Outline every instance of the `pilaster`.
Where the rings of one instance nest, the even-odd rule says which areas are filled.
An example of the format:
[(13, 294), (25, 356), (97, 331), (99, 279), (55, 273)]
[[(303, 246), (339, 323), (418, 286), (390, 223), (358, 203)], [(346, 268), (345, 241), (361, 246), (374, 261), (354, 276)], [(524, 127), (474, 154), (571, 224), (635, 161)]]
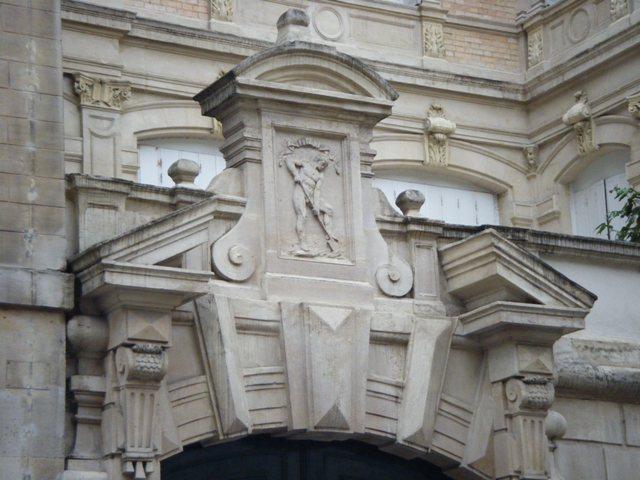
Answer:
[(86, 174), (114, 177), (121, 177), (121, 167), (119, 161), (121, 155), (120, 124), (122, 105), (131, 95), (131, 89), (128, 82), (94, 78), (81, 74), (76, 74), (74, 88), (79, 97), (82, 122), (83, 149), (82, 158), (82, 172)]

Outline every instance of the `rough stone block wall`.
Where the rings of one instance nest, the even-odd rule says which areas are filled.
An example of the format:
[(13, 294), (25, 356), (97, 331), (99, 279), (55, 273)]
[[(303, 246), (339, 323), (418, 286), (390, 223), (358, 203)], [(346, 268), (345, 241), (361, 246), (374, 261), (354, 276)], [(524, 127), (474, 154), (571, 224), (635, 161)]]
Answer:
[(124, 0), (125, 6), (129, 6), (137, 9), (169, 14), (190, 18), (202, 20), (209, 20), (209, 0)]
[(64, 467), (64, 391), (65, 329), (64, 313), (59, 309), (69, 288), (62, 271), (65, 267), (62, 84), (59, 0), (0, 0), (0, 479), (55, 480)]
[(453, 62), (488, 68), (494, 70), (509, 72), (519, 71), (520, 59), (520, 50), (517, 38), (505, 35), (462, 29), (445, 28), (444, 35), (444, 41), (447, 59)]

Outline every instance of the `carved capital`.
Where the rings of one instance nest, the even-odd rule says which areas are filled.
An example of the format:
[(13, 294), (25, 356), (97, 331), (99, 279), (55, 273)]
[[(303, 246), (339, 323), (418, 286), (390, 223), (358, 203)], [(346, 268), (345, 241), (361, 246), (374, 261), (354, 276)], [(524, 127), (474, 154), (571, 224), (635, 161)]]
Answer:
[(514, 414), (521, 414), (544, 411), (548, 410), (553, 402), (554, 398), (554, 388), (551, 376), (536, 376), (530, 375), (522, 378), (512, 378), (507, 381), (505, 387), (505, 394), (510, 408)]
[(527, 52), (528, 66), (532, 67), (538, 64), (542, 61), (543, 57), (543, 31), (541, 27), (537, 29), (532, 31), (527, 34)]
[(545, 418), (554, 398), (554, 389), (551, 375), (526, 375), (522, 377), (514, 377), (494, 385), (494, 393), (497, 404), (502, 406), (502, 412), (495, 421), (496, 478), (507, 478), (538, 479), (547, 478), (548, 464), (548, 442), (545, 436)]
[[(160, 446), (158, 440), (159, 431), (158, 406), (158, 392), (167, 369), (167, 358), (163, 347), (157, 344), (139, 343), (132, 346), (120, 346), (115, 350), (116, 392), (116, 399), (120, 414), (124, 424), (122, 440), (118, 446), (122, 457), (122, 473), (137, 480), (144, 480), (154, 471)], [(139, 413), (145, 411), (145, 416)]]
[(441, 23), (433, 22), (426, 22), (424, 25), (423, 41), (424, 39), (424, 56), (433, 57), (441, 58), (445, 56), (443, 25)]
[(587, 94), (583, 91), (579, 91), (575, 93), (575, 104), (563, 115), (562, 120), (565, 125), (573, 127), (575, 133), (579, 152), (582, 156), (600, 149), (595, 140), (595, 126)]
[(86, 106), (103, 107), (115, 109), (121, 109), (123, 103), (131, 97), (131, 89), (128, 82), (116, 81), (109, 81), (102, 79), (93, 78), (82, 74), (77, 74), (75, 77), (74, 89), (80, 98), (81, 105)]
[(445, 166), (448, 164), (449, 154), (449, 136), (455, 132), (456, 124), (446, 118), (442, 107), (438, 104), (434, 104), (429, 108), (425, 122), (425, 155), (426, 163)]

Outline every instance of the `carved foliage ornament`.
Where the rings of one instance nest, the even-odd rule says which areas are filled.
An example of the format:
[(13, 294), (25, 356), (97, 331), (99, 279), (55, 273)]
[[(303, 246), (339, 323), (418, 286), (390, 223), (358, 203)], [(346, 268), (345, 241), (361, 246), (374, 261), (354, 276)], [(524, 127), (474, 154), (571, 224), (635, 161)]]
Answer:
[(585, 155), (599, 149), (595, 139), (595, 126), (587, 95), (584, 91), (579, 91), (575, 93), (575, 104), (563, 115), (562, 119), (565, 125), (573, 127), (576, 134), (576, 139), (580, 155)]
[[(158, 391), (167, 369), (167, 358), (162, 346), (155, 344), (136, 344), (131, 347), (122, 346), (117, 349), (115, 359), (117, 374), (117, 389), (119, 393), (119, 405), (124, 424), (124, 440), (121, 446), (122, 452), (122, 464), (123, 474), (132, 477), (136, 480), (145, 480), (154, 470), (154, 464), (157, 459), (159, 447), (156, 443), (158, 423)], [(139, 413), (145, 411), (145, 416)]]
[(79, 96), (82, 105), (104, 107), (119, 109), (122, 107), (123, 102), (131, 97), (131, 88), (127, 82), (111, 82), (101, 79), (96, 79), (80, 74), (75, 76), (74, 90)]
[(510, 473), (516, 478), (546, 478), (548, 448), (544, 424), (547, 413), (554, 399), (554, 390), (552, 377), (541, 375), (526, 375), (522, 377), (510, 378), (504, 385), (504, 394), (507, 405), (506, 415), (507, 429), (515, 443), (508, 442), (502, 448), (506, 447), (509, 452)]
[[(326, 169), (332, 166), (337, 174), (341, 174), (339, 164), (328, 147), (306, 138), (301, 138), (296, 141), (287, 141), (286, 150), (280, 157), (279, 166), (286, 166), (294, 183), (292, 197), (293, 209), (295, 213), (295, 226), (297, 241), (291, 252), (294, 256), (307, 257), (316, 257), (323, 256), (331, 258), (341, 257), (344, 253), (344, 247), (341, 240), (335, 233), (333, 229), (333, 208), (328, 202), (323, 190)], [(308, 234), (308, 221), (309, 217), (319, 224), (324, 236), (324, 246), (319, 246), (311, 242)]]
[(424, 24), (424, 51), (425, 56), (441, 58), (445, 56), (443, 25), (439, 23), (428, 22)]
[(226, 21), (231, 20), (233, 13), (233, 9), (232, 0), (210, 0), (210, 14), (211, 18), (213, 18)]
[(528, 34), (527, 50), (529, 67), (533, 67), (542, 61), (543, 57), (543, 32), (541, 28), (540, 28), (533, 31)]
[(456, 124), (445, 117), (443, 109), (440, 105), (434, 104), (428, 110), (425, 122), (425, 157), (426, 163), (430, 164), (447, 166), (449, 158), (449, 137), (455, 130)]
[(612, 18), (615, 19), (619, 18), (627, 14), (628, 10), (628, 0), (610, 0), (610, 13)]

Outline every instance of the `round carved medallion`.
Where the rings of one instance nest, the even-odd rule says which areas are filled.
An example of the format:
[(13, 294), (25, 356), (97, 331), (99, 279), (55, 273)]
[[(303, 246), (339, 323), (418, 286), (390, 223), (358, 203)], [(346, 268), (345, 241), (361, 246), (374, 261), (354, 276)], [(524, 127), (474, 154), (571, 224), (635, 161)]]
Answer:
[(330, 7), (323, 7), (316, 10), (316, 11), (313, 17), (313, 24), (315, 29), (322, 38), (333, 41), (337, 40), (344, 34), (344, 23), (340, 14), (334, 9)]
[(578, 8), (572, 13), (568, 23), (568, 38), (574, 43), (580, 42), (588, 36), (591, 26), (591, 21), (588, 12), (583, 8)]

